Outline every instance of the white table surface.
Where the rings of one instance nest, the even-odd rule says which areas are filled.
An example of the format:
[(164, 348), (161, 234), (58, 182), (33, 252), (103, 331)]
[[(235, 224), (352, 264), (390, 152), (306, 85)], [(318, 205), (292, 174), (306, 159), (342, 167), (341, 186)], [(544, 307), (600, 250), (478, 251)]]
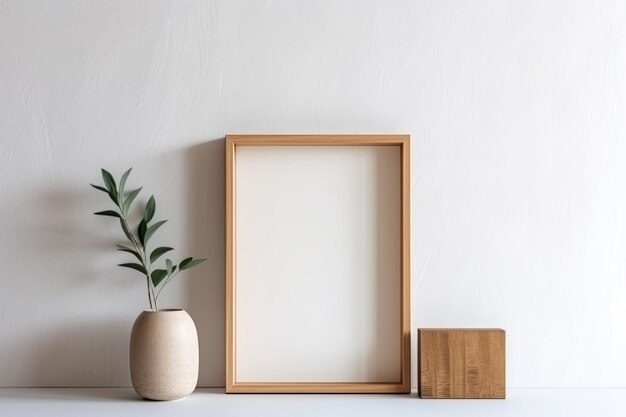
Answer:
[(400, 416), (478, 416), (482, 417), (495, 416), (501, 417), (510, 416), (531, 417), (554, 416), (574, 417), (579, 416), (626, 417), (626, 389), (507, 389), (507, 400), (423, 400), (414, 395), (349, 395), (251, 394), (224, 394), (224, 389), (199, 389), (186, 399), (170, 402), (156, 402), (139, 399), (132, 389), (124, 388), (1, 388), (0, 393), (0, 417), (27, 416), (113, 416), (117, 417), (148, 416), (152, 417), (167, 416), (270, 416), (274, 417), (287, 416)]

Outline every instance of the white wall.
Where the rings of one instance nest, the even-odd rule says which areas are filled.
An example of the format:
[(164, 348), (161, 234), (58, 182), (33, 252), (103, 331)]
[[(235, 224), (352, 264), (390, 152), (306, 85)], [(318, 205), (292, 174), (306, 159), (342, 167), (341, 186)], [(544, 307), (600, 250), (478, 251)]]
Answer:
[(157, 196), (157, 216), (170, 219), (157, 241), (176, 246), (178, 255), (206, 255), (210, 260), (171, 286), (165, 304), (187, 308), (199, 327), (202, 358), (201, 386), (223, 384), (223, 136), (227, 133), (342, 133), (407, 132), (413, 136), (413, 326), (500, 326), (508, 330), (507, 374), (509, 386), (623, 386), (626, 369), (626, 43), (626, 3), (619, 1), (522, 0), (464, 1), (208, 1), (0, 1), (0, 386), (129, 385), (127, 343), (132, 320), (146, 305), (143, 281), (132, 272), (113, 266), (126, 258), (110, 249), (120, 236), (115, 222), (89, 214), (106, 206), (106, 199), (87, 185), (99, 179), (98, 168), (107, 166), (118, 176), (128, 165), (135, 168), (130, 182)]

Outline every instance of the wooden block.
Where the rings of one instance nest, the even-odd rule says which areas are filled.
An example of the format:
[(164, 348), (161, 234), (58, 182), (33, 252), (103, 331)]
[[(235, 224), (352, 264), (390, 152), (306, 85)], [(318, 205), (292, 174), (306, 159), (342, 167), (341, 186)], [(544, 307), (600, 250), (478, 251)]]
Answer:
[(418, 329), (418, 389), (420, 398), (505, 398), (505, 331), (501, 329)]

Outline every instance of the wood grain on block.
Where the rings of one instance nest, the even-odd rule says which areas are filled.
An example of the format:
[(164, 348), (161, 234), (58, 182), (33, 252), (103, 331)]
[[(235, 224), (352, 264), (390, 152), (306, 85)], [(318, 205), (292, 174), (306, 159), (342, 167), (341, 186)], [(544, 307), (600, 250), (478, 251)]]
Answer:
[(418, 329), (418, 390), (421, 398), (505, 398), (505, 331), (500, 329)]

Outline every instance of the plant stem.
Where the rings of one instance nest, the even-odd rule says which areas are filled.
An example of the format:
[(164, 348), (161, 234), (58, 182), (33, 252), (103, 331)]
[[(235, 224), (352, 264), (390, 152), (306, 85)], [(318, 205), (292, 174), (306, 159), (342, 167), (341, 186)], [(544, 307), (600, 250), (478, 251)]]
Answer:
[(141, 260), (142, 264), (146, 270), (146, 275), (148, 291), (148, 295), (150, 308), (153, 311), (157, 309), (156, 304), (156, 299), (154, 296), (154, 290), (151, 284), (150, 273), (150, 267), (148, 264), (147, 266), (145, 248), (137, 241), (133, 233), (131, 228), (129, 226), (123, 211), (122, 205), (118, 202), (118, 208), (120, 209), (121, 217), (121, 221), (123, 221), (126, 228), (129, 231), (131, 243), (133, 244), (136, 250), (141, 256)]
[(154, 286), (151, 286), (152, 296), (152, 297), (154, 300), (154, 310), (156, 311), (158, 310), (157, 301), (157, 297), (155, 295), (154, 290)]
[(148, 276), (146, 276), (147, 280), (148, 291), (148, 295), (150, 307), (151, 310), (155, 310), (154, 309), (151, 297), (150, 296), (150, 280)]
[(164, 281), (161, 287), (157, 293), (156, 296), (155, 300), (158, 299), (159, 296), (161, 292), (168, 282), (172, 280), (180, 271), (179, 269), (178, 271), (177, 271)]

